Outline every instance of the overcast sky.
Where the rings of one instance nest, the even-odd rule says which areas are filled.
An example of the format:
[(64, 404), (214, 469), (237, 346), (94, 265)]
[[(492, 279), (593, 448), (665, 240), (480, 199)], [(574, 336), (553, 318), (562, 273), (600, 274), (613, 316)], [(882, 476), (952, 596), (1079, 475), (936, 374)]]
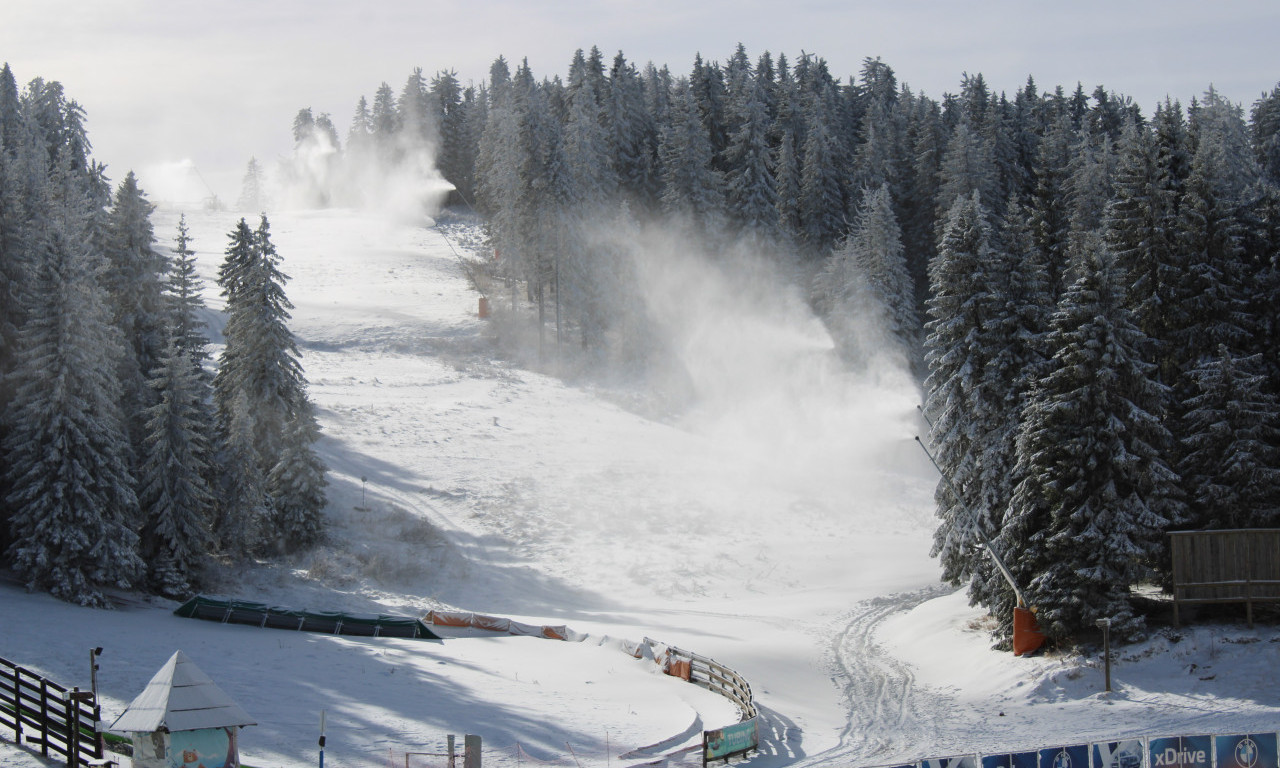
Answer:
[(1202, 0), (1053, 2), (900, 0), (436, 0), (0, 0), (0, 61), (8, 61), (20, 85), (37, 76), (60, 81), (87, 110), (95, 156), (117, 181), (134, 168), (154, 198), (167, 182), (158, 169), (194, 165), (219, 195), (233, 202), (248, 158), (271, 159), (289, 151), (291, 119), (302, 106), (330, 113), (344, 136), (357, 100), (387, 80), (397, 93), (415, 65), (429, 74), (453, 68), (463, 82), (483, 80), (498, 54), (515, 63), (527, 57), (536, 76), (564, 75), (574, 50), (598, 45), (610, 60), (620, 50), (640, 67), (650, 61), (685, 75), (696, 53), (723, 63), (742, 41), (753, 61), (765, 50), (793, 59), (802, 51), (822, 56), (841, 79), (857, 73), (865, 57), (881, 56), (902, 82), (935, 98), (957, 89), (962, 73), (982, 73), (993, 90), (1013, 93), (1032, 75), (1042, 90), (1082, 83), (1090, 93), (1097, 84), (1133, 97), (1147, 114), (1167, 95), (1186, 103), (1210, 86), (1246, 108), (1280, 81), (1280, 2), (1265, 0), (1211, 3)]

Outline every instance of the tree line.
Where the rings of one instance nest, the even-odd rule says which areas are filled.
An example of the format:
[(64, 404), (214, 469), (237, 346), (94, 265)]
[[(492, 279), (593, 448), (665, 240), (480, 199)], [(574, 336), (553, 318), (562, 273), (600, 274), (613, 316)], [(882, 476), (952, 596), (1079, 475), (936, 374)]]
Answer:
[(1050, 635), (1067, 638), (1105, 616), (1121, 636), (1137, 636), (1145, 626), (1134, 588), (1169, 580), (1167, 532), (1180, 529), (1268, 526), (1280, 522), (1280, 296), (1280, 86), (1258, 98), (1248, 114), (1211, 88), (1187, 105), (1168, 97), (1150, 112), (1107, 88), (1041, 89), (1032, 78), (1012, 94), (993, 91), (981, 74), (963, 74), (956, 92), (934, 99), (898, 83), (893, 68), (875, 57), (842, 82), (817, 55), (750, 57), (740, 44), (724, 64), (696, 57), (687, 75), (578, 50), (563, 81), (496, 59), (486, 81), (463, 89), (450, 71), (427, 82), (417, 69), (399, 96), (383, 82), (370, 109), (362, 98), (346, 141), (390, 148), (405, 131), (429, 136), (456, 197), (482, 212), (500, 265), (540, 308), (552, 296), (587, 350), (623, 345), (646, 325), (625, 320), (636, 305), (627, 249), (599, 231), (656, 222), (730, 262), (745, 249), (771, 254), (811, 284), (811, 298), (847, 358), (855, 365), (887, 340), (897, 344), (922, 378), (931, 447), (962, 498), (940, 483), (934, 550), (948, 582), (968, 585), (971, 600), (991, 608), (1008, 638), (1014, 597), (983, 551), (985, 539), (1008, 564)]
[(0, 71), (0, 298), (0, 554), (26, 585), (84, 605), (106, 605), (103, 587), (145, 589), (174, 598), (186, 597), (223, 560), (237, 562), (250, 555), (286, 552), (315, 543), (323, 534), (324, 468), (314, 450), (318, 427), (287, 320), (286, 282), (265, 215), (255, 230), (242, 220), (231, 234), (218, 278), (228, 314), (222, 351), (215, 365), (208, 350), (204, 303), (185, 217), (180, 220), (173, 249), (158, 248), (150, 218), (153, 208), (131, 171), (113, 190), (103, 165), (92, 159), (84, 111), (56, 82), (35, 78), (21, 92), (7, 63)]

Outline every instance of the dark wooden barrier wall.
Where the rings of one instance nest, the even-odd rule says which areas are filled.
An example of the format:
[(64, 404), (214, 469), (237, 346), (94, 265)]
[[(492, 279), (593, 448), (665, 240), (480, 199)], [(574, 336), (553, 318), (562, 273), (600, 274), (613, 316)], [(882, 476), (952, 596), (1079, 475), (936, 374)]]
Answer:
[(1280, 602), (1280, 529), (1241, 529), (1176, 532), (1171, 534), (1175, 625), (1180, 621), (1180, 606), (1186, 604), (1244, 603), (1248, 622), (1253, 626), (1253, 607), (1255, 603)]

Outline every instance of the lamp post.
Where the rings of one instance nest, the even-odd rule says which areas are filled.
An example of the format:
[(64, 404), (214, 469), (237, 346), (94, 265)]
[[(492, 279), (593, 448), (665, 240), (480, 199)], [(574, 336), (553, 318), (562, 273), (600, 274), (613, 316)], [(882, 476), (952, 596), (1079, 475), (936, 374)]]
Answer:
[(1105, 683), (1105, 692), (1111, 692), (1111, 663), (1109, 641), (1109, 634), (1110, 618), (1102, 618), (1095, 621), (1095, 625), (1103, 631), (1104, 657)]
[(95, 703), (97, 699), (97, 673), (99, 666), (97, 662), (97, 658), (103, 651), (103, 647), (95, 647), (90, 650), (91, 684), (91, 690)]

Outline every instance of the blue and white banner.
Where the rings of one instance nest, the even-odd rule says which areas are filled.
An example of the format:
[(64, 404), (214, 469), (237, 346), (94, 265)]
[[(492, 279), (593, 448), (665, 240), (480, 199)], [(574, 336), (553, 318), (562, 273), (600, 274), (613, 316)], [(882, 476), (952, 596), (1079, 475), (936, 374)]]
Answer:
[(1089, 745), (1072, 745), (1039, 750), (1038, 768), (1089, 768)]
[(981, 756), (981, 768), (1039, 768), (1039, 752), (1033, 751), (1029, 752), (1007, 753)]
[(1146, 757), (1147, 751), (1140, 739), (1094, 743), (1092, 747), (1093, 768), (1148, 768), (1146, 764)]
[(1280, 768), (1277, 763), (1277, 733), (1257, 734), (1226, 736), (1219, 735), (1214, 737), (1217, 768)]
[(978, 768), (977, 755), (964, 755), (942, 758), (924, 760), (920, 763), (921, 768)]
[(1171, 737), (1155, 738), (1150, 740), (1149, 753), (1150, 757), (1149, 768), (1212, 768), (1211, 764), (1213, 753), (1211, 743), (1212, 737), (1208, 735), (1201, 736)]

